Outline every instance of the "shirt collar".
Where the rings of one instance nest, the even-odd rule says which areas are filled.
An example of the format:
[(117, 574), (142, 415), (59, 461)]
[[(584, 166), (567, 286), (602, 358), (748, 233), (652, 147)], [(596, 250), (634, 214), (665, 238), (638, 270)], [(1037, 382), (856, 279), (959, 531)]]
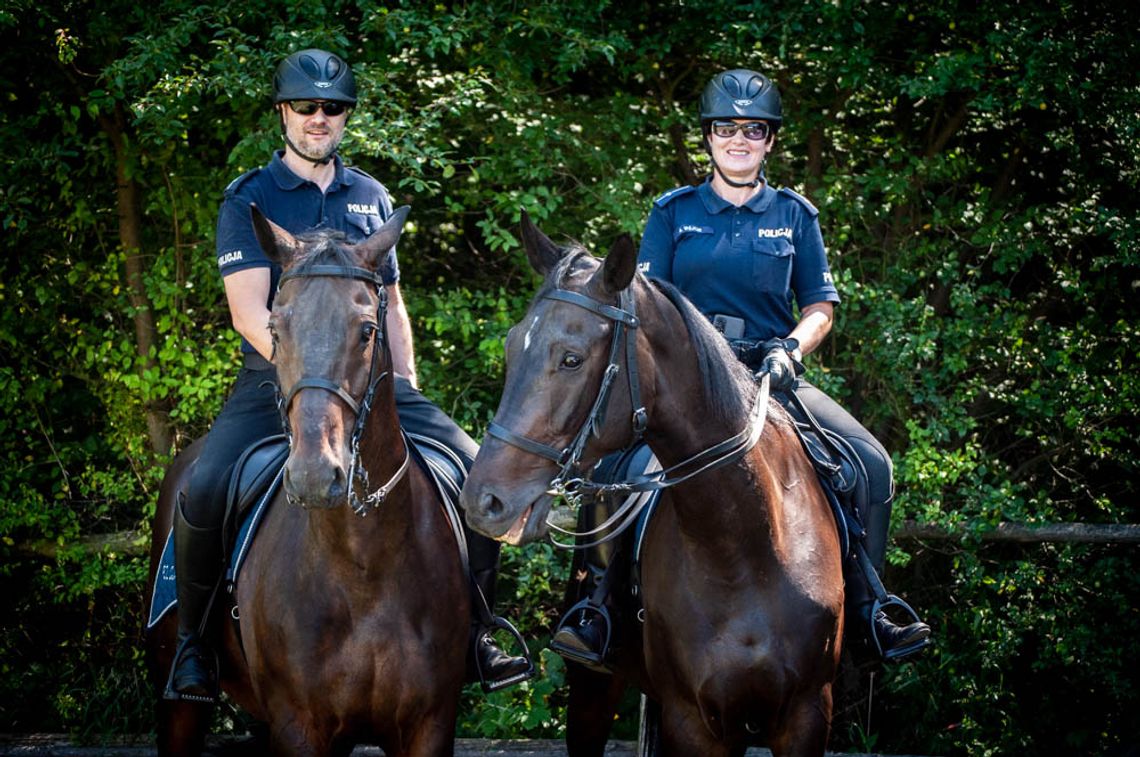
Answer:
[[(281, 190), (293, 190), (309, 182), (295, 174), (283, 161), (284, 149), (274, 151), (273, 157), (269, 165), (269, 171)], [(343, 162), (338, 154), (334, 156), (334, 163), (335, 173), (333, 181), (329, 186), (327, 192), (331, 192), (343, 185), (350, 185), (354, 183), (353, 174), (345, 169)]]
[[(712, 178), (711, 176), (697, 187), (697, 191), (707, 211), (711, 214), (715, 214), (737, 207), (718, 195), (711, 187)], [(770, 206), (775, 196), (776, 192), (766, 180), (762, 190), (747, 201), (743, 206), (756, 213), (762, 213)]]

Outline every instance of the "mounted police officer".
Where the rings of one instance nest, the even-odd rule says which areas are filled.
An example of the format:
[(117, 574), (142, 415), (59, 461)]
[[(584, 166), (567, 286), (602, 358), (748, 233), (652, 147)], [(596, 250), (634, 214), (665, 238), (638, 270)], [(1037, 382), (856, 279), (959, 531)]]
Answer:
[[(719, 73), (707, 85), (700, 99), (700, 127), (714, 172), (703, 184), (669, 190), (654, 202), (641, 242), (638, 265), (645, 274), (675, 284), (724, 334), (739, 355), (757, 374), (769, 373), (771, 388), (799, 421), (811, 416), (836, 437), (867, 474), (851, 508), (851, 535), (864, 538), (849, 551), (844, 567), (848, 613), (861, 624), (870, 647), (885, 660), (901, 659), (922, 650), (929, 642), (930, 631), (901, 600), (885, 593), (877, 574), (882, 569), (893, 494), (892, 463), (889, 455), (874, 437), (835, 401), (800, 377), (803, 357), (817, 348), (832, 328), (834, 308), (840, 300), (832, 279), (815, 208), (805, 198), (786, 188), (773, 189), (765, 178), (765, 165), (783, 121), (781, 99), (776, 86), (760, 72), (738, 69)], [(556, 633), (551, 646), (569, 658), (597, 666), (601, 659), (604, 613), (583, 612), (566, 620)], [(900, 626), (885, 609), (899, 604), (911, 616)]]
[[(358, 103), (353, 71), (343, 59), (325, 50), (305, 49), (289, 56), (275, 69), (273, 99), (285, 145), (266, 166), (244, 174), (226, 188), (217, 227), (217, 258), (233, 326), (242, 336), (243, 363), (230, 397), (208, 433), (184, 500), (175, 509), (174, 536), (180, 645), (166, 697), (213, 700), (217, 691), (215, 652), (210, 647), (207, 614), (225, 562), (222, 529), (229, 475), (236, 460), (250, 444), (283, 431), (275, 394), (275, 373), (268, 319), (281, 270), (263, 255), (249, 217), (251, 202), (293, 235), (324, 227), (344, 233), (349, 243), (358, 243), (377, 230), (393, 210), (386, 188), (363, 171), (345, 165), (337, 153), (351, 111)], [(477, 444), (444, 413), (417, 390), (410, 320), (400, 290), (395, 247), (388, 252), (386, 287), (388, 298), (387, 321), (401, 424), (410, 431), (446, 444), (469, 469), (477, 451)], [(487, 686), (508, 685), (528, 677), (531, 666), (525, 657), (510, 657), (499, 648), (486, 627), (473, 620), (473, 657)], [(466, 529), (472, 578), (492, 607), (500, 545)]]

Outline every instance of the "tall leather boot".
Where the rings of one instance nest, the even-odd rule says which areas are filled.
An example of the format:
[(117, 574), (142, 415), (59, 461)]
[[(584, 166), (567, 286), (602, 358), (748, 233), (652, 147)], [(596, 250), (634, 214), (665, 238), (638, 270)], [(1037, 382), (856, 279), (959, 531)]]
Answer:
[[(920, 621), (910, 606), (897, 597), (886, 593), (877, 574), (868, 576), (874, 569), (864, 551), (860, 560), (858, 555), (863, 549), (862, 544), (857, 544), (853, 553), (844, 560), (844, 576), (846, 584), (845, 604), (847, 616), (858, 619), (870, 651), (876, 654), (883, 661), (901, 661), (921, 651), (930, 643), (931, 629), (926, 623)], [(910, 622), (902, 625), (896, 623), (889, 617), (884, 608), (892, 606), (899, 607), (910, 615)]]
[(206, 637), (207, 617), (220, 576), (222, 547), (220, 526), (199, 528), (185, 519), (181, 499), (175, 509), (174, 522), (174, 535), (176, 586), (178, 607), (178, 647), (164, 696), (168, 699), (187, 699), (210, 702), (216, 701), (218, 694), (218, 664), (216, 655)]
[[(489, 692), (519, 683), (531, 677), (535, 669), (528, 656), (514, 656), (504, 652), (491, 633), (498, 627), (507, 627), (511, 625), (495, 617), (493, 611), (495, 601), (499, 555), (501, 545), (497, 542), (470, 530), (464, 522), (464, 530), (468, 545), (468, 556), (473, 584), (471, 636), (474, 662), (484, 689)], [(513, 627), (506, 628), (515, 634)]]
[[(618, 548), (616, 539), (590, 547), (581, 551), (581, 565), (577, 567), (577, 574), (582, 577), (579, 592), (579, 599), (561, 619), (549, 645), (552, 650), (564, 657), (594, 670), (605, 672), (604, 662), (613, 633), (613, 618), (609, 610), (611, 583), (614, 579), (609, 567), (617, 557)], [(602, 495), (590, 503), (583, 503), (579, 512), (579, 529), (583, 532), (590, 532), (616, 512), (622, 501), (614, 495)], [(612, 480), (615, 474), (612, 470), (620, 461), (607, 458), (599, 465), (599, 480)]]

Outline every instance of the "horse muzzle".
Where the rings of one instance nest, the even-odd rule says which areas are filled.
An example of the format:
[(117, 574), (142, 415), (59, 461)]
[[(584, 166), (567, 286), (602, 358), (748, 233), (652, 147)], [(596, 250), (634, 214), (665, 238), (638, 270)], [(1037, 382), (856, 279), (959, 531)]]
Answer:
[(333, 509), (347, 504), (349, 490), (346, 469), (341, 465), (322, 460), (315, 464), (296, 459), (291, 455), (285, 466), (283, 485), (289, 503), (297, 504), (306, 509)]

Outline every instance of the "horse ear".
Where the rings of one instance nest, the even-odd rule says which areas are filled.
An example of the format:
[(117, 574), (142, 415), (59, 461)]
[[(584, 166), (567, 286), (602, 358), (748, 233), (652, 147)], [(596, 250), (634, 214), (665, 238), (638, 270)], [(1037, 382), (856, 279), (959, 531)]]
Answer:
[(385, 263), (387, 253), (396, 243), (400, 237), (407, 217), (410, 212), (410, 206), (405, 205), (395, 210), (378, 230), (353, 248), (362, 263), (373, 270), (377, 270)]
[(300, 246), (293, 235), (267, 218), (254, 203), (250, 203), (251, 218), (258, 241), (263, 250), (272, 261), (286, 268)]
[(527, 254), (528, 259), (535, 270), (544, 276), (555, 267), (563, 255), (563, 251), (532, 223), (526, 209), (521, 209), (521, 234), (524, 248)]
[(624, 234), (614, 242), (604, 261), (603, 280), (605, 289), (611, 293), (617, 293), (628, 287), (636, 271), (637, 251), (629, 234)]

